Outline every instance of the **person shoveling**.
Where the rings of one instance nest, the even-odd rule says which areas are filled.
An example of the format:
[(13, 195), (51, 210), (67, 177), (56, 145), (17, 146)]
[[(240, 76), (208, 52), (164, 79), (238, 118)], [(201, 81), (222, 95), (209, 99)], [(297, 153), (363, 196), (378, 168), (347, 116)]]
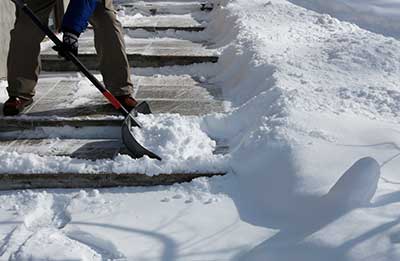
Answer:
[[(10, 98), (4, 103), (3, 112), (5, 116), (14, 116), (20, 114), (28, 106), (32, 104), (40, 69), (39, 59), (40, 49), (40, 44), (46, 35), (54, 42), (56, 51), (67, 60), (73, 62), (77, 67), (93, 84), (116, 109), (126, 116), (122, 129), (122, 139), (132, 156), (138, 158), (145, 155), (160, 160), (162, 159), (139, 144), (134, 137), (131, 129), (132, 125), (140, 128), (140, 124), (133, 118), (138, 112), (150, 113), (150, 109), (146, 102), (138, 103), (132, 95), (133, 91), (133, 86), (130, 76), (129, 65), (125, 49), (121, 23), (117, 20), (112, 0), (71, 0), (64, 16), (62, 25), (63, 41), (60, 41), (47, 25), (48, 20), (57, 0), (12, 0), (17, 6), (15, 27), (11, 32), (11, 39), (7, 65), (8, 72), (7, 77), (9, 85), (7, 89)], [(109, 90), (90, 73), (77, 57), (79, 44), (78, 38), (87, 27), (89, 21), (93, 25), (96, 51), (100, 54), (100, 70), (105, 84)]]

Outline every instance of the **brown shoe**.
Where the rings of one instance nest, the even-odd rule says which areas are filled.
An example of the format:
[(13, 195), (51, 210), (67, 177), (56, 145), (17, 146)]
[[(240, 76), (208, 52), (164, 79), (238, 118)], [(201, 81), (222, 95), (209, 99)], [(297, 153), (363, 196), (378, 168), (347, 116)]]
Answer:
[(138, 104), (138, 102), (130, 95), (125, 95), (121, 96), (116, 96), (116, 99), (129, 111), (133, 110)]
[(17, 97), (11, 97), (4, 103), (3, 112), (4, 116), (15, 116), (23, 112), (26, 107), (33, 103), (33, 99), (32, 98), (28, 99)]
[(123, 96), (117, 96), (116, 99), (130, 112), (134, 112), (135, 116), (137, 113), (146, 114), (150, 114), (152, 113), (150, 107), (148, 103), (144, 101), (140, 103), (130, 95), (125, 95)]

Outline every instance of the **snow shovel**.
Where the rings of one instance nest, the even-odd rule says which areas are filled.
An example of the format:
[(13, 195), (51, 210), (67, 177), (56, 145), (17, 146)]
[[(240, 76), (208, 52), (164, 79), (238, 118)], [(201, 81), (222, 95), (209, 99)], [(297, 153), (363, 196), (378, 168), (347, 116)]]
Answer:
[(132, 112), (129, 112), (107, 89), (91, 72), (85, 67), (75, 55), (64, 49), (63, 44), (49, 28), (48, 26), (44, 25), (28, 6), (21, 0), (11, 0), (28, 16), (31, 18), (32, 22), (38, 26), (53, 42), (56, 46), (57, 50), (61, 51), (64, 57), (68, 60), (72, 61), (76, 66), (92, 83), (113, 106), (116, 110), (120, 111), (126, 118), (123, 123), (121, 132), (122, 136), (122, 140), (132, 156), (135, 158), (140, 158), (146, 155), (151, 158), (162, 161), (159, 156), (145, 148), (136, 140), (131, 130), (132, 126), (141, 127), (141, 126), (134, 118), (139, 110), (146, 111), (150, 109), (146, 102), (143, 102), (136, 107)]

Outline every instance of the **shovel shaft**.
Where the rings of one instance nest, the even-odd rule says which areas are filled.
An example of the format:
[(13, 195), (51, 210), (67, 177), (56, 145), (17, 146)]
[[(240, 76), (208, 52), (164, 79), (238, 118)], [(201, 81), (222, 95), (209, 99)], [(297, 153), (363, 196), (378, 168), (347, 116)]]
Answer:
[(64, 49), (62, 41), (50, 30), (48, 26), (44, 25), (28, 6), (21, 0), (11, 0), (19, 7), (20, 7), (23, 12), (30, 17), (33, 22), (41, 29), (65, 56), (69, 60), (82, 72), (103, 95), (113, 106), (116, 109), (122, 112), (122, 114), (126, 116), (129, 115), (129, 111), (110, 93), (107, 89), (80, 61), (75, 55), (68, 51)]

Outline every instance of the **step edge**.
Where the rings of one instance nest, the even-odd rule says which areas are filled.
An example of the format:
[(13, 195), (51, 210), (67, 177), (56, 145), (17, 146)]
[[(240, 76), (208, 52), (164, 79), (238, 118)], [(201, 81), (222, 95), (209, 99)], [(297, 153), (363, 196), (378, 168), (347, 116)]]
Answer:
[(44, 173), (36, 174), (8, 173), (0, 174), (0, 190), (3, 191), (7, 190), (30, 189), (70, 189), (93, 188), (135, 187), (168, 186), (173, 184), (190, 182), (194, 179), (204, 177), (208, 178), (227, 175), (225, 172), (217, 172), (215, 173), (190, 173), (160, 174), (153, 176), (147, 176), (146, 174), (132, 173), (116, 174), (118, 173), (99, 173), (95, 174), (85, 173)]

